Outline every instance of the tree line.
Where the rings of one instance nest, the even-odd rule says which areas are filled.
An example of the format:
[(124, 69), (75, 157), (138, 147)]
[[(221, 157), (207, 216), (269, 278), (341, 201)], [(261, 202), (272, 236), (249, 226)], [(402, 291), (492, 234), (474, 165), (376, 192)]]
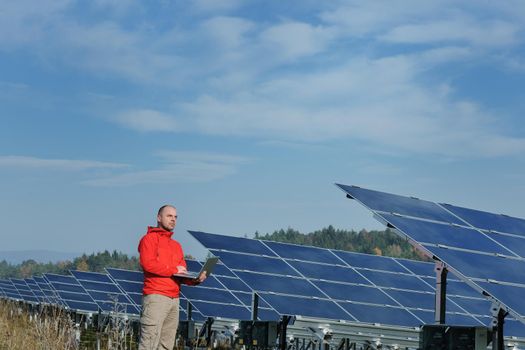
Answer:
[[(388, 229), (384, 231), (368, 231), (364, 229), (360, 231), (336, 229), (331, 225), (320, 230), (305, 234), (291, 228), (277, 230), (272, 233), (261, 234), (256, 231), (253, 238), (267, 240), (328, 248), (372, 254), (420, 260), (424, 260), (423, 256), (416, 251), (403, 239)], [(24, 261), (20, 264), (11, 264), (4, 260), (0, 262), (0, 278), (26, 278), (47, 273), (68, 274), (68, 270), (75, 270), (97, 272), (103, 272), (105, 267), (119, 268), (133, 270), (140, 270), (140, 264), (137, 256), (129, 256), (124, 253), (116, 251), (110, 252), (108, 250), (88, 255), (84, 254), (70, 261), (62, 261), (54, 263), (39, 263), (32, 259)], [(191, 254), (185, 257), (191, 259)]]
[(363, 229), (360, 231), (336, 229), (331, 225), (327, 227), (307, 234), (304, 234), (291, 228), (277, 230), (270, 234), (261, 235), (257, 231), (254, 238), (258, 239), (312, 246), (318, 247), (386, 256), (419, 260), (425, 260), (425, 257), (414, 249), (407, 241), (394, 233), (389, 229), (382, 231), (375, 230), (369, 231)]

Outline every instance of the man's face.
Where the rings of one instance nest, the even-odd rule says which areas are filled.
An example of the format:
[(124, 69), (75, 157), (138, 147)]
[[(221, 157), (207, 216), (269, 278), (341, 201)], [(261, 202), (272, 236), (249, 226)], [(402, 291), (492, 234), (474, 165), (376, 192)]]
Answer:
[(173, 231), (176, 225), (177, 213), (176, 209), (172, 207), (165, 207), (159, 215), (157, 216), (158, 226), (159, 227), (167, 231)]

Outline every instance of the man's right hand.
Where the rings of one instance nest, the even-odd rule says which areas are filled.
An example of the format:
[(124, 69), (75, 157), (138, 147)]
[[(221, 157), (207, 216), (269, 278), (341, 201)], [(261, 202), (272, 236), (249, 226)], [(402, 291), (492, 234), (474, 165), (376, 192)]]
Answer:
[(187, 273), (187, 270), (185, 266), (177, 266), (177, 273), (182, 274)]

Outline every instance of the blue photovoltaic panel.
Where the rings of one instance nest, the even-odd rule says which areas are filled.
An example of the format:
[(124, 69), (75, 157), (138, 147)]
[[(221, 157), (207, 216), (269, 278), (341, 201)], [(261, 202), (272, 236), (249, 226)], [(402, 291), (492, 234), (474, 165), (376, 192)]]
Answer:
[(459, 224), (464, 223), (456, 217), (445, 210), (435, 203), (414, 198), (401, 196), (362, 188), (354, 186), (350, 186), (339, 184), (335, 184), (349, 195), (362, 203), (371, 210), (389, 213), (394, 213), (431, 220)]
[(210, 249), (210, 250), (214, 255), (219, 256), (222, 262), (231, 269), (247, 270), (252, 271), (267, 273), (281, 274), (291, 276), (299, 276), (297, 272), (287, 264), (280, 259), (260, 256), (225, 252), (221, 252)]
[[(403, 259), (395, 259), (395, 261), (401, 265), (410, 272), (416, 275), (421, 276), (430, 276), (434, 277), (436, 274), (435, 269), (435, 265), (432, 263)], [(402, 271), (405, 272), (407, 271)]]
[[(411, 238), (414, 244), (430, 255), (444, 262), (448, 268), (477, 288), (478, 296), (483, 292), (510, 308), (510, 312), (521, 321), (525, 322), (525, 305), (522, 292), (525, 288), (525, 260), (523, 256), (525, 250), (525, 220), (522, 219), (444, 204), (440, 205), (430, 202), (380, 192), (361, 189), (351, 186), (338, 185), (348, 194), (372, 210), (384, 222), (395, 228), (401, 233)], [(429, 215), (427, 211), (412, 207), (405, 211), (398, 211), (399, 207), (406, 207), (407, 203), (420, 208), (437, 207), (443, 209), (457, 220), (445, 216)], [(483, 303), (466, 303), (464, 308), (481, 312)], [(444, 224), (430, 223), (425, 220), (435, 220)], [(453, 223), (461, 226), (444, 225), (446, 223)]]
[(37, 284), (44, 294), (45, 300), (46, 303), (54, 305), (60, 305), (65, 306), (63, 302), (60, 298), (56, 292), (43, 277), (34, 276), (33, 278), (34, 280)]
[(6, 279), (0, 279), (0, 287), (4, 292), (5, 295), (9, 298), (13, 300), (22, 300), (22, 297), (16, 288), (10, 280)]
[(103, 312), (120, 312), (135, 315), (139, 315), (140, 311), (127, 296), (122, 293), (122, 292), (107, 275), (101, 273), (77, 271), (70, 271), (80, 284), (98, 305)]
[[(490, 323), (483, 323), (479, 320), (469, 315), (453, 313), (446, 313), (446, 323), (451, 324), (469, 326), (482, 326), (482, 325), (486, 326)], [(435, 314), (433, 311), (425, 310), (413, 310), (412, 312), (419, 318), (423, 320), (425, 324), (431, 324), (435, 323)]]
[(460, 217), (474, 227), (484, 230), (488, 230), (525, 236), (525, 220), (523, 219), (512, 217), (506, 215), (496, 214), (455, 206), (448, 204), (442, 204), (445, 208)]
[(259, 293), (260, 296), (271, 305), (280, 315), (300, 315), (304, 316), (340, 320), (357, 320), (333, 301), (322, 299), (313, 299), (309, 297), (288, 296), (266, 293)]
[(33, 278), (26, 278), (24, 279), (28, 286), (31, 290), (37, 299), (39, 303), (45, 303), (48, 301), (47, 300), (44, 293)]
[(316, 287), (306, 280), (301, 278), (295, 278), (284, 276), (269, 275), (250, 272), (237, 271), (236, 273), (239, 277), (254, 290), (258, 291), (280, 293), (294, 295), (299, 295), (309, 297), (323, 297), (323, 294)]
[(393, 299), (389, 297), (386, 293), (375, 287), (330, 282), (326, 281), (317, 281), (315, 283), (318, 288), (332, 299), (344, 301), (351, 301), (384, 305), (394, 304)]
[[(259, 241), (236, 237), (226, 236), (220, 236), (220, 238), (216, 235), (206, 233), (202, 232), (193, 231), (189, 231), (193, 236), (209, 249), (220, 250), (225, 250), (230, 251), (236, 247), (241, 246), (243, 247), (243, 253), (271, 256), (276, 256), (272, 252)], [(222, 256), (222, 254), (217, 254), (217, 256)], [(228, 237), (224, 239), (224, 237)]]
[(479, 279), (492, 280), (511, 283), (525, 284), (525, 261), (523, 260), (505, 258), (497, 256), (479, 254), (471, 252), (461, 251), (436, 247), (427, 247), (428, 250), (452, 267), (458, 266), (462, 274), (473, 279)]
[(37, 297), (35, 296), (30, 287), (29, 287), (24, 279), (10, 278), (11, 281), (15, 287), (18, 291), (24, 301), (32, 303), (38, 303), (39, 301)]
[(346, 302), (342, 302), (339, 304), (357, 319), (362, 322), (372, 323), (393, 324), (401, 326), (414, 326), (418, 325), (422, 322), (405, 309), (401, 308), (387, 307), (361, 304)]
[(132, 301), (137, 308), (141, 309), (142, 299), (143, 285), (143, 281), (144, 277), (143, 272), (112, 268), (105, 268), (109, 276)]
[(389, 214), (382, 214), (381, 216), (396, 228), (403, 232), (410, 232), (410, 237), (419, 243), (425, 246), (430, 245), (438, 245), (459, 248), (488, 253), (507, 255), (513, 255), (513, 254), (478, 230), (455, 226), (448, 224), (428, 222)]
[[(433, 263), (400, 259), (293, 245), (275, 242), (259, 241), (269, 247), (287, 267), (284, 273), (272, 268), (270, 272), (250, 261), (254, 255), (243, 254), (243, 244), (249, 239), (241, 239), (230, 251), (224, 263), (246, 286), (259, 294), (260, 300), (280, 314), (288, 314), (400, 325), (418, 326), (426, 322), (434, 323), (435, 284), (436, 280)], [(482, 325), (480, 319), (490, 318), (491, 314), (480, 294), (463, 282), (454, 279), (451, 275), (448, 281), (447, 324)], [(400, 319), (386, 315), (372, 316), (380, 311), (392, 313), (402, 309)], [(250, 292), (243, 295), (235, 294), (247, 307), (251, 301)], [(313, 307), (306, 306), (306, 299), (319, 306)], [(226, 241), (223, 236), (218, 235), (213, 241)], [(298, 275), (290, 276), (288, 268), (293, 269)], [(341, 273), (331, 273), (326, 271), (327, 267)], [(307, 261), (308, 256), (313, 256), (316, 262)], [(276, 259), (265, 258), (273, 263)], [(226, 281), (226, 277), (219, 277), (222, 281)], [(219, 251), (211, 251), (217, 255)], [(323, 310), (313, 310), (318, 307)]]
[(81, 312), (98, 312), (98, 306), (94, 301), (73, 276), (68, 276), (45, 273), (43, 276), (68, 308)]
[[(220, 263), (215, 266), (214, 271), (212, 276), (207, 278), (203, 283), (197, 286), (182, 286), (181, 294), (191, 302), (203, 315), (213, 317), (231, 318), (232, 314), (235, 310), (241, 310), (242, 315), (248, 312), (251, 314), (251, 304), (253, 295), (253, 291), (224, 265)], [(277, 320), (279, 316), (263, 299), (259, 299), (258, 319), (262, 320)], [(203, 263), (191, 261), (187, 261), (189, 270), (191, 266), (194, 271), (198, 271)], [(239, 315), (235, 318), (239, 319)]]
[(191, 301), (192, 305), (203, 315), (220, 315), (219, 317), (235, 319), (242, 320), (250, 319), (251, 315), (250, 311), (243, 305), (221, 304), (217, 304), (213, 303), (198, 301)]
[(303, 276), (310, 279), (327, 280), (339, 282), (344, 282), (360, 284), (371, 284), (366, 280), (354, 270), (348, 267), (334, 266), (316, 263), (301, 262), (295, 261), (290, 261), (289, 264), (298, 271)]
[(525, 257), (525, 237), (518, 236), (506, 234), (494, 233), (489, 233), (488, 236), (489, 237), (501, 245), (507, 247), (513, 254), (523, 258)]
[(305, 261), (317, 262), (322, 263), (334, 265), (341, 265), (342, 261), (330, 251), (325, 249), (318, 248), (306, 246), (301, 246), (292, 244), (288, 244), (278, 243), (270, 241), (264, 241), (264, 243), (278, 255), (283, 258), (288, 259), (295, 259)]
[(225, 286), (226, 289), (234, 291), (246, 292), (250, 292), (253, 290), (247, 286), (245, 282), (241, 281), (239, 278), (235, 277), (214, 276), (214, 277), (219, 280), (221, 284)]
[(382, 271), (362, 270), (359, 272), (366, 278), (372, 282), (375, 286), (402, 289), (408, 290), (427, 291), (432, 291), (432, 287), (431, 287), (425, 283), (418, 277), (406, 274), (386, 272)]
[[(115, 283), (127, 296), (140, 313), (142, 307), (143, 283), (144, 275), (142, 271), (136, 271), (112, 268), (105, 268), (109, 276)], [(183, 295), (180, 299), (179, 315), (180, 319), (187, 319), (186, 311), (186, 301)], [(204, 316), (197, 310), (193, 310), (192, 315), (192, 319), (198, 321), (204, 319)], [(189, 264), (191, 267), (192, 263)]]
[(345, 262), (350, 266), (355, 267), (377, 270), (381, 270), (391, 272), (398, 272), (404, 273), (408, 272), (393, 259), (391, 258), (375, 256), (375, 255), (357, 253), (342, 251), (334, 251), (334, 254), (341, 258)]
[(525, 291), (525, 286), (517, 286), (507, 285), (496, 283), (480, 282), (476, 283), (487, 292), (500, 300), (505, 301), (506, 305), (511, 308), (517, 312), (521, 315), (525, 315), (525, 305), (524, 301)]
[(449, 300), (453, 301), (457, 305), (467, 311), (468, 313), (481, 316), (489, 314), (491, 309), (491, 304), (488, 300), (484, 299), (463, 298), (457, 297), (449, 297)]
[[(207, 317), (236, 318), (240, 316), (232, 317), (236, 311), (240, 314), (250, 314), (249, 310), (239, 298), (221, 282), (221, 276), (216, 274), (216, 270), (213, 275), (209, 277), (201, 284), (195, 286), (181, 285), (181, 295), (185, 298), (203, 315)], [(197, 272), (201, 269), (202, 263), (196, 261), (188, 260), (187, 262), (188, 270)], [(223, 265), (222, 268), (217, 269), (220, 274), (233, 275)], [(231, 279), (231, 277), (225, 277), (224, 279)]]

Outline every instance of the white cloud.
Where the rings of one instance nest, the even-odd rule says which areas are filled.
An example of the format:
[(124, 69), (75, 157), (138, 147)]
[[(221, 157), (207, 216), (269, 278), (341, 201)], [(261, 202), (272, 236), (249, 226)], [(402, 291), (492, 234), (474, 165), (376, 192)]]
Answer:
[(289, 75), (254, 86), (250, 91), (222, 98), (205, 95), (185, 105), (180, 114), (185, 116), (183, 123), (196, 132), (220, 135), (248, 135), (262, 139), (269, 138), (286, 140), (309, 141), (330, 140), (347, 138), (360, 139), (376, 145), (405, 152), (439, 154), (445, 156), (469, 156), (480, 157), (516, 154), (525, 151), (525, 139), (509, 137), (503, 135), (498, 126), (498, 118), (485, 112), (477, 104), (467, 101), (454, 101), (449, 94), (453, 90), (443, 85), (433, 89), (417, 83), (416, 78), (420, 70), (428, 67), (429, 57), (422, 57), (428, 64), (420, 68), (421, 57), (416, 55), (372, 60), (356, 60), (343, 66), (311, 73)]
[(170, 115), (153, 110), (145, 109), (138, 110), (133, 110), (122, 112), (114, 118), (114, 121), (128, 128), (139, 131), (150, 132), (154, 131), (157, 132), (172, 132), (181, 130), (176, 120)]
[(93, 169), (118, 169), (125, 168), (129, 165), (119, 163), (103, 162), (99, 161), (83, 160), (59, 159), (48, 159), (23, 156), (0, 156), (0, 167), (19, 168), (28, 168), (43, 169), (67, 171), (81, 171)]
[(293, 60), (302, 57), (315, 54), (323, 51), (334, 37), (334, 33), (328, 28), (324, 28), (319, 26), (315, 27), (307, 23), (295, 22), (287, 22), (269, 27), (260, 34), (261, 46), (268, 52), (272, 52), (277, 56), (282, 56), (284, 60)]
[(445, 20), (433, 21), (421, 24), (400, 25), (394, 28), (384, 35), (380, 36), (380, 39), (390, 42), (397, 43), (422, 44), (428, 44), (454, 42), (459, 42), (473, 46), (488, 47), (499, 47), (512, 45), (518, 42), (518, 34), (520, 29), (516, 24), (500, 21), (479, 21), (468, 18), (454, 18)]
[(239, 0), (195, 0), (190, 3), (196, 11), (210, 13), (225, 12), (233, 10), (239, 7), (243, 2)]
[(205, 163), (228, 164), (240, 164), (245, 163), (251, 161), (248, 158), (234, 155), (216, 153), (193, 151), (167, 151), (165, 150), (156, 152), (155, 155), (169, 162), (184, 163)]
[(82, 183), (86, 185), (100, 187), (131, 186), (146, 184), (162, 184), (183, 183), (208, 182), (220, 179), (235, 174), (238, 170), (238, 166), (249, 161), (249, 159), (235, 155), (190, 151), (159, 151), (155, 155), (162, 159), (162, 165), (157, 169), (138, 171), (132, 171), (105, 177), (88, 180)]
[(212, 45), (221, 47), (224, 49), (235, 49), (240, 47), (245, 44), (248, 39), (246, 36), (249, 31), (254, 29), (254, 23), (241, 18), (219, 16), (203, 21), (201, 28), (203, 35), (209, 36)]

